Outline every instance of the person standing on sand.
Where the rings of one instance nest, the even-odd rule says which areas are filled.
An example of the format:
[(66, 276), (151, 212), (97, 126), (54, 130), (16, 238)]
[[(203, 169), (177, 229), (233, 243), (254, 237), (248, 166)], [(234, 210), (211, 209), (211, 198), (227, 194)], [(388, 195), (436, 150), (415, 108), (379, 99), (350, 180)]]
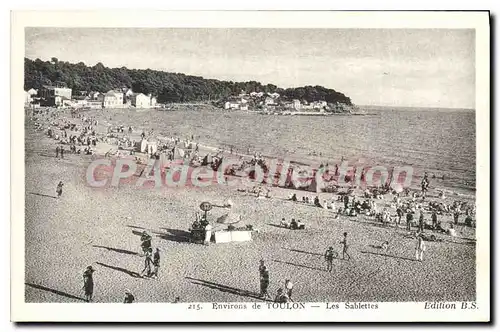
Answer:
[(411, 224), (413, 220), (413, 213), (410, 209), (410, 211), (408, 211), (406, 216), (407, 226), (407, 231), (411, 231)]
[(334, 255), (333, 251), (333, 247), (330, 246), (326, 251), (324, 255), (325, 260), (327, 264), (327, 270), (328, 272), (332, 272), (333, 266), (333, 259)]
[(344, 206), (344, 210), (348, 208), (349, 202), (349, 197), (346, 193), (346, 195), (344, 195), (343, 200)]
[(433, 229), (436, 229), (438, 224), (438, 219), (436, 211), (434, 210), (432, 213), (432, 217), (431, 215), (432, 221), (432, 225)]
[(424, 230), (424, 219), (423, 210), (420, 210), (419, 219), (419, 232), (423, 232)]
[(64, 159), (64, 148), (62, 145), (60, 149), (61, 158)]
[(269, 272), (267, 268), (264, 265), (263, 270), (260, 280), (260, 297), (265, 299), (270, 298), (271, 298), (268, 292), (269, 282)]
[(63, 183), (64, 182), (60, 181), (56, 188), (57, 198), (61, 198), (60, 197), (62, 194)]
[(148, 248), (147, 252), (146, 250), (145, 260), (145, 264), (144, 268), (141, 273), (141, 276), (147, 275), (145, 276), (149, 277), (151, 276), (151, 265), (153, 262), (151, 258), (152, 254), (152, 248)]
[(342, 259), (345, 259), (346, 255), (349, 261), (350, 260), (350, 256), (347, 251), (348, 247), (347, 240), (347, 232), (344, 232), (343, 235), (344, 237), (342, 241), (339, 243), (343, 245), (342, 252)]
[(147, 254), (150, 248), (151, 250), (151, 245), (152, 237), (144, 230), (142, 234), (141, 235), (141, 247), (143, 251), (143, 254)]
[(210, 243), (212, 232), (212, 226), (208, 223), (205, 227), (205, 234), (204, 245), (209, 245)]
[(292, 293), (294, 285), (291, 281), (290, 279), (286, 279), (285, 282), (285, 289), (286, 295), (287, 295), (289, 299), (293, 301), (292, 298)]
[(88, 266), (86, 270), (84, 271), (83, 275), (83, 279), (84, 283), (83, 288), (85, 294), (85, 298), (86, 302), (91, 302), (92, 300), (94, 284), (93, 279), (93, 273), (96, 271), (91, 267), (93, 266)]
[(154, 269), (152, 274), (150, 275), (156, 279), (158, 278), (158, 274), (160, 265), (160, 250), (158, 247), (155, 252), (153, 258), (153, 263)]
[(416, 257), (416, 260), (422, 262), (423, 260), (423, 254), (426, 249), (426, 246), (423, 237), (422, 233), (419, 233), (417, 236), (416, 249), (415, 253)]
[(454, 224), (457, 225), (458, 223), (459, 218), (460, 214), (460, 212), (458, 208), (457, 207), (453, 213), (454, 220)]
[(60, 149), (59, 146), (56, 146), (56, 158), (60, 157), (59, 156)]
[(397, 215), (397, 219), (396, 226), (398, 229), (401, 222), (401, 220), (403, 216), (403, 211), (401, 207), (402, 206), (398, 206), (396, 210)]
[(259, 276), (261, 280), (263, 275), (263, 274), (266, 267), (265, 268), (265, 263), (263, 259), (260, 260), (259, 271)]

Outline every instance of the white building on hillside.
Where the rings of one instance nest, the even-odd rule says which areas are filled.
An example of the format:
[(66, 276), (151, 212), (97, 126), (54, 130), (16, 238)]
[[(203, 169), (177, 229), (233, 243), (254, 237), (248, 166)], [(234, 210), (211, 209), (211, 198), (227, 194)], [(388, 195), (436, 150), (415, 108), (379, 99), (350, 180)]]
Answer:
[(123, 94), (121, 91), (111, 90), (106, 93), (106, 94), (98, 96), (100, 97), (98, 98), (102, 98), (103, 104), (103, 108), (123, 108), (124, 102)]
[(151, 105), (151, 101), (149, 96), (147, 96), (142, 93), (135, 93), (131, 95), (131, 105), (137, 108), (149, 108)]

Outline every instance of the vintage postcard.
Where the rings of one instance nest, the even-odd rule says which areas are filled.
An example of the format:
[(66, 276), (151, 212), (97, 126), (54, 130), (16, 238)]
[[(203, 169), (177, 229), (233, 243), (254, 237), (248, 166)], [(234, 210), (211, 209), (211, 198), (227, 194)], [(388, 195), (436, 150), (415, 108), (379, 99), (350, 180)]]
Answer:
[(41, 321), (238, 322), (486, 322), (490, 321), (489, 72), (489, 12), (286, 12), (20, 11), (12, 13), (12, 203), (11, 320), (21, 322)]

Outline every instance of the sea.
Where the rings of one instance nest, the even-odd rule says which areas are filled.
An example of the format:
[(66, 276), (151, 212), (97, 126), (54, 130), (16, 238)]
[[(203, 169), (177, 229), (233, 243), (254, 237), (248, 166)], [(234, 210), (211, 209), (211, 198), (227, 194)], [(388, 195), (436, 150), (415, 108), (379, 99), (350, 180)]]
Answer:
[(249, 112), (229, 111), (147, 111), (151, 116), (141, 113), (141, 120), (149, 119), (141, 124), (146, 128), (153, 128), (164, 136), (177, 135), (184, 137), (195, 135), (196, 139), (205, 144), (226, 149), (233, 147), (234, 151), (241, 153), (261, 153), (265, 156), (293, 161), (298, 160), (319, 163), (340, 164), (342, 159), (347, 161), (349, 166), (383, 166), (390, 170), (394, 167), (413, 167), (416, 182), (426, 171), (437, 186), (468, 194), (475, 195), (476, 171), (476, 152), (475, 111), (464, 109), (369, 107), (360, 107), (362, 115), (302, 116), (266, 115)]

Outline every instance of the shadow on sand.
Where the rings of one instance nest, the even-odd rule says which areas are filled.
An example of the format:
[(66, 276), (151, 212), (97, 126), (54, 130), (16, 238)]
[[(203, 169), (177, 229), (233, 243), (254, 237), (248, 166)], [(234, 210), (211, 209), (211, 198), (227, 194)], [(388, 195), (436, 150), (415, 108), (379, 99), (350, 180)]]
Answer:
[(203, 286), (223, 292), (229, 293), (245, 297), (262, 300), (261, 299), (263, 298), (260, 298), (258, 293), (253, 292), (245, 290), (216, 283), (200, 279), (193, 278), (189, 277), (184, 277), (189, 280), (194, 284)]
[(393, 258), (404, 260), (413, 261), (417, 261), (413, 259), (412, 258), (402, 257), (386, 254), (382, 253), (378, 253), (366, 251), (361, 251), (361, 253), (368, 254), (376, 255), (381, 256)]
[(298, 267), (306, 268), (319, 271), (325, 271), (325, 269), (318, 268), (295, 263), (282, 261), (278, 260), (273, 260), (274, 262), (281, 263), (293, 266)]
[(321, 253), (317, 253), (311, 252), (295, 249), (283, 248), (284, 249), (294, 252), (305, 254), (308, 254), (318, 256), (323, 256), (325, 255)]
[(132, 225), (126, 225), (127, 227), (132, 228), (141, 229), (145, 230), (145, 228), (143, 227)]
[(38, 193), (31, 192), (28, 194), (36, 195), (38, 196), (51, 198), (58, 199), (56, 198), (58, 197), (49, 195)]
[(98, 248), (107, 249), (105, 250), (113, 251), (119, 253), (125, 254), (134, 255), (140, 256), (140, 254), (138, 253), (123, 249), (120, 249), (103, 246), (97, 245), (93, 245), (93, 247)]
[(97, 263), (97, 264), (117, 271), (123, 272), (135, 278), (142, 278), (142, 277), (139, 273), (128, 270), (127, 269), (113, 266), (98, 262)]
[(166, 240), (175, 242), (182, 243), (190, 242), (191, 237), (191, 233), (187, 231), (183, 230), (166, 228), (159, 228), (165, 230), (169, 233), (157, 232), (151, 232), (155, 234), (160, 238)]
[(66, 297), (72, 299), (74, 299), (86, 302), (86, 300), (82, 298), (76, 296), (60, 291), (43, 286), (30, 283), (25, 283), (25, 285), (41, 290), (53, 293), (60, 296)]
[(277, 228), (288, 229), (288, 228), (282, 225), (268, 223), (267, 225), (272, 226)]
[(454, 244), (465, 245), (474, 246), (476, 245), (476, 241), (472, 241), (458, 242), (451, 240), (443, 240), (443, 242)]

